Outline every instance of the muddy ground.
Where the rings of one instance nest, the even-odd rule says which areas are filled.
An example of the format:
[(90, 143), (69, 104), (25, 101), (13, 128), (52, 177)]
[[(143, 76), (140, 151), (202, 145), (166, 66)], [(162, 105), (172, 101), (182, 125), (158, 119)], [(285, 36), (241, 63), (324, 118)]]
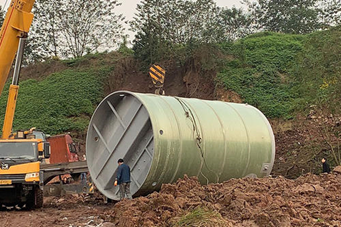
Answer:
[(200, 185), (196, 178), (189, 178), (179, 179), (176, 183), (163, 185), (160, 192), (155, 192), (145, 197), (136, 198), (130, 201), (126, 200), (115, 204), (104, 204), (102, 198), (98, 193), (92, 196), (80, 195), (67, 195), (61, 198), (55, 197), (44, 198), (44, 208), (32, 211), (9, 210), (0, 212), (0, 226), (251, 226), (341, 226), (341, 167), (337, 167), (333, 174), (324, 174), (318, 175), (308, 174), (300, 177), (295, 180), (286, 179), (282, 177), (257, 179), (234, 179), (218, 184)]

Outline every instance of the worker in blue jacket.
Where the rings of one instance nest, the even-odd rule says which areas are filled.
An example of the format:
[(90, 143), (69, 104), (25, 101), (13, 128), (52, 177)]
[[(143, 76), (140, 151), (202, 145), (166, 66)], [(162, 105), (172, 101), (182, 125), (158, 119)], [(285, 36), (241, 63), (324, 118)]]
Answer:
[(128, 165), (124, 164), (124, 160), (123, 159), (119, 159), (118, 162), (117, 177), (116, 177), (114, 185), (116, 186), (118, 183), (119, 187), (120, 195), (120, 200), (124, 199), (125, 197), (129, 199), (132, 199), (132, 196), (130, 192), (130, 168)]

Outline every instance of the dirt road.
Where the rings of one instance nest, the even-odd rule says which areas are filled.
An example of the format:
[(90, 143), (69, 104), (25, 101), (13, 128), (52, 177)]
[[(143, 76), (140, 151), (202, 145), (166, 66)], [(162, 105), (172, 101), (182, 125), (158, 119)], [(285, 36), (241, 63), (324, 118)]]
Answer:
[(96, 199), (77, 195), (68, 195), (62, 198), (52, 197), (44, 198), (44, 206), (42, 209), (38, 209), (31, 211), (19, 210), (14, 208), (7, 211), (0, 212), (0, 226), (21, 226), (25, 227), (27, 226), (34, 227), (47, 226), (51, 227), (56, 226), (66, 226), (70, 227), (83, 226), (111, 226), (108, 221), (111, 220), (111, 211), (113, 208), (114, 204), (105, 204), (101, 199), (100, 201)]

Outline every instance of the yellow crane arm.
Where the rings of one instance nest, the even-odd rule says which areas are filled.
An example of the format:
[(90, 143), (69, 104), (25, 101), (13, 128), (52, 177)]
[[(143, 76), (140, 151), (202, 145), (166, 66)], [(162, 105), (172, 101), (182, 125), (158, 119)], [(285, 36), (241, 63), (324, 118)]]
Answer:
[(35, 0), (11, 0), (3, 25), (0, 32), (0, 94), (1, 94), (5, 84), (19, 44), (19, 39), (26, 37), (30, 27), (33, 19), (33, 15), (31, 12)]
[[(1, 95), (14, 59), (16, 52), (18, 48), (16, 67), (14, 71), (12, 84), (10, 86), (7, 105), (3, 127), (2, 132), (2, 139), (8, 139), (11, 133), (15, 110), (19, 86), (18, 87), (19, 76), (25, 40), (33, 19), (33, 15), (31, 12), (35, 0), (12, 0), (6, 14), (0, 33), (0, 95)], [(19, 44), (19, 39), (20, 41), (20, 47)]]
[(5, 115), (2, 132), (2, 139), (8, 139), (12, 132), (12, 129), (15, 111), (16, 104), (17, 100), (19, 85), (19, 78), (21, 67), (22, 59), (24, 51), (25, 42), (26, 38), (20, 38), (20, 40), (18, 50), (16, 57), (16, 60), (13, 75), (12, 84), (10, 85), (8, 98), (6, 110)]
[(2, 139), (8, 139), (12, 132), (12, 128), (15, 110), (18, 91), (19, 86), (17, 85), (12, 85), (11, 83), (10, 87), (7, 105), (6, 110), (5, 118), (2, 131)]

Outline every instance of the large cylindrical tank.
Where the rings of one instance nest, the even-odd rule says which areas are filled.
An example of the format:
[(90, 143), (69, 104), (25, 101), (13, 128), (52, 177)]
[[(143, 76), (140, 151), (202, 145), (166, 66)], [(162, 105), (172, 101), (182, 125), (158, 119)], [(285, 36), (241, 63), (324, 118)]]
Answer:
[(249, 105), (214, 101), (135, 93), (124, 91), (109, 94), (99, 105), (92, 116), (87, 133), (86, 145), (87, 163), (92, 178), (97, 188), (107, 197), (116, 200), (118, 199), (118, 187), (114, 187), (118, 159), (122, 157), (131, 169), (131, 191), (134, 196), (144, 195), (159, 189), (163, 183), (172, 183), (186, 174), (190, 176), (197, 176), (202, 184), (209, 183), (222, 182), (232, 178), (268, 176), (271, 172), (275, 156), (275, 142), (273, 132), (267, 119), (259, 110)]

